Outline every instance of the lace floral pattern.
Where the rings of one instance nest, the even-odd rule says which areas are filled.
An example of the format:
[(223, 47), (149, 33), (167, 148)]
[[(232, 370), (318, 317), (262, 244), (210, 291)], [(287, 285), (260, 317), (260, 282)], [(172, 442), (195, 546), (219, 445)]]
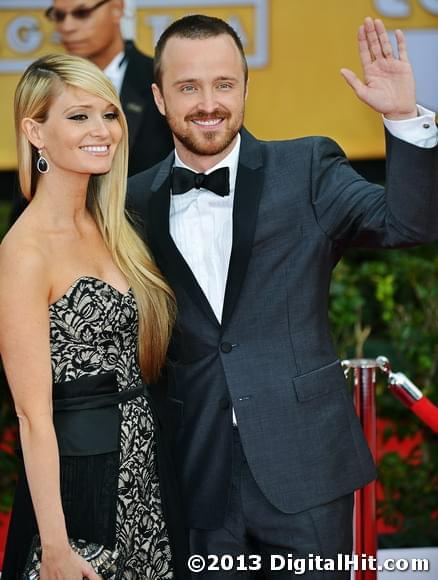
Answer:
[[(72, 284), (65, 294), (50, 307), (51, 357), (54, 382), (68, 381), (87, 375), (109, 372), (116, 372), (119, 391), (135, 388), (141, 384), (140, 370), (136, 361), (137, 337), (137, 311), (134, 297), (131, 290), (124, 294), (105, 282), (91, 277), (81, 277)], [(123, 577), (127, 580), (169, 580), (173, 577), (169, 544), (161, 507), (160, 493), (156, 462), (153, 418), (146, 398), (138, 397), (121, 405), (121, 435), (119, 465), (116, 534), (116, 545), (126, 563)]]

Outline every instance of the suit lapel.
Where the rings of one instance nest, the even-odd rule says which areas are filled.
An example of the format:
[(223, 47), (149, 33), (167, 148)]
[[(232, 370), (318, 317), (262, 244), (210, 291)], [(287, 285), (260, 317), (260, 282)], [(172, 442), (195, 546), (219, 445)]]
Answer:
[(169, 227), (170, 192), (170, 173), (174, 157), (172, 153), (162, 164), (151, 187), (152, 193), (149, 203), (148, 216), (148, 238), (149, 244), (165, 276), (173, 287), (181, 285), (194, 302), (215, 325), (220, 325), (204, 293), (198, 283), (189, 266), (179, 251), (170, 234)]
[[(260, 143), (244, 130), (241, 131), (242, 138), (236, 182), (233, 212), (233, 242), (225, 292), (222, 322), (223, 328), (229, 322), (241, 291), (251, 254), (256, 226), (260, 198), (263, 186), (263, 157)], [(171, 154), (167, 159), (163, 161), (151, 186), (152, 194), (149, 202), (148, 217), (148, 242), (160, 266), (172, 286), (181, 285), (190, 297), (213, 323), (218, 327), (219, 323), (206, 297), (187, 263), (179, 251), (170, 234), (169, 227), (170, 192), (170, 174), (175, 155)]]
[(225, 327), (232, 315), (235, 306), (239, 297), (251, 254), (256, 226), (259, 203), (263, 185), (263, 159), (260, 143), (243, 129), (241, 133), (242, 138), (236, 182), (233, 215), (233, 242), (226, 287), (222, 319), (222, 326)]

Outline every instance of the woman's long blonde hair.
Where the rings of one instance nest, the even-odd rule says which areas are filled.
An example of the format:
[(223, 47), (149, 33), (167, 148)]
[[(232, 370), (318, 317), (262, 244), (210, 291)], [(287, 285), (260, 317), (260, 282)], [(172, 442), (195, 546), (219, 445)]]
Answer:
[(27, 138), (21, 128), (22, 119), (28, 117), (44, 124), (52, 102), (65, 86), (77, 87), (103, 99), (115, 106), (119, 113), (119, 121), (122, 128), (122, 138), (116, 150), (111, 169), (106, 175), (91, 175), (88, 186), (87, 203), (114, 261), (126, 277), (134, 293), (137, 304), (139, 320), (139, 362), (144, 380), (153, 381), (157, 379), (164, 362), (174, 320), (175, 304), (173, 294), (154, 263), (148, 250), (128, 220), (125, 212), (128, 154), (128, 129), (118, 96), (112, 84), (102, 72), (92, 63), (79, 57), (57, 54), (44, 56), (31, 64), (24, 73), (16, 89), (14, 106), (20, 186), (24, 196), (30, 201), (35, 193), (39, 175), (36, 169), (37, 151)]

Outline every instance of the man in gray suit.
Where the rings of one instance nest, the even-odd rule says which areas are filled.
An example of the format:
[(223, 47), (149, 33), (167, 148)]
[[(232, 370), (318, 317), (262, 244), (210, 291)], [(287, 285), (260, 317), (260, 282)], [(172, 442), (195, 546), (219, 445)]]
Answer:
[(247, 86), (247, 67), (240, 39), (223, 20), (193, 14), (173, 23), (163, 34), (156, 47), (154, 96), (160, 112), (166, 116), (173, 133), (176, 151), (157, 166), (130, 179), (130, 210), (141, 218), (144, 236), (177, 296), (178, 316), (168, 367), (168, 408), (174, 428), (174, 447), (190, 534), (191, 552), (207, 558), (205, 570), (200, 559), (192, 561), (196, 578), (253, 577), (263, 563), (263, 577), (321, 579), (350, 578), (350, 571), (334, 568), (330, 558), (351, 553), (353, 491), (375, 478), (375, 468), (360, 427), (330, 335), (327, 312), (330, 277), (334, 267), (348, 246), (403, 247), (438, 239), (438, 147), (433, 113), (416, 106), (414, 81), (401, 31), (396, 33), (400, 56), (394, 55), (382, 22), (367, 18), (359, 31), (359, 47), (366, 83), (347, 70), (341, 72), (361, 100), (384, 115), (388, 142), (387, 189), (369, 183), (353, 171), (339, 147), (327, 138), (308, 138), (277, 142), (260, 142), (242, 128)]

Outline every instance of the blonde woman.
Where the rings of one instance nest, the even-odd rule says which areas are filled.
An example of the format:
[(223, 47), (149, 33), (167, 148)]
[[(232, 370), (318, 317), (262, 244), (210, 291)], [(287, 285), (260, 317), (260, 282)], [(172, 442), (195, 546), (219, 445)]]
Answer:
[(3, 580), (19, 578), (39, 560), (41, 580), (97, 580), (102, 572), (85, 559), (86, 549), (78, 552), (71, 541), (80, 540), (103, 547), (114, 563), (113, 577), (147, 579), (174, 579), (168, 527), (165, 522), (156, 457), (156, 429), (144, 383), (156, 380), (163, 363), (172, 326), (173, 296), (124, 213), (127, 164), (127, 127), (116, 92), (103, 74), (92, 63), (73, 56), (51, 55), (34, 62), (24, 74), (15, 92), (15, 115), (21, 190), (31, 203), (0, 245), (0, 351), (18, 417), (24, 469), (18, 485), (4, 563)]

